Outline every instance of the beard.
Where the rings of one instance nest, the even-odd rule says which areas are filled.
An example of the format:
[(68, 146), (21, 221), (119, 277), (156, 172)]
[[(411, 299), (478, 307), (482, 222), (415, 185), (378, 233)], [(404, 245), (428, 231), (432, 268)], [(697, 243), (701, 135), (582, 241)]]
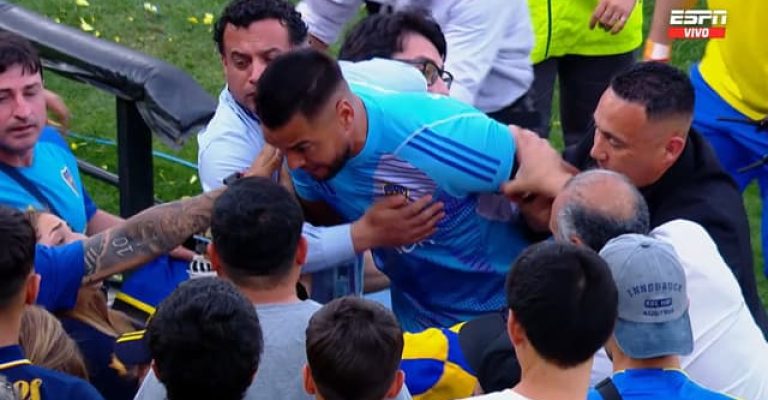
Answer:
[(328, 173), (322, 177), (318, 177), (318, 181), (325, 181), (333, 179), (343, 168), (351, 157), (351, 149), (349, 145), (341, 156), (336, 158), (333, 162), (328, 168)]

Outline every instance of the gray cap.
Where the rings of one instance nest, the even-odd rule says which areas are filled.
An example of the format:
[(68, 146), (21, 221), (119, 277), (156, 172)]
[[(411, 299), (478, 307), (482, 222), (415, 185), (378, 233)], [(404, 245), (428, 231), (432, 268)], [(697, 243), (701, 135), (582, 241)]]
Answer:
[(619, 296), (618, 307), (618, 319), (614, 334), (618, 345), (625, 354), (634, 359), (646, 359), (669, 355), (682, 355), (691, 354), (693, 347), (692, 330), (689, 315), (685, 272), (672, 246), (664, 242), (640, 234), (626, 234), (610, 240), (600, 252), (601, 256), (608, 264), (616, 284)]

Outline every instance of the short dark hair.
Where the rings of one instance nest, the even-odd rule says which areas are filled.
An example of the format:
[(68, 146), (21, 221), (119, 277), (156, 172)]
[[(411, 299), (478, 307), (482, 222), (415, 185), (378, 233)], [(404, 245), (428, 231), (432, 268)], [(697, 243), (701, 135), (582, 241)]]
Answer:
[(28, 277), (34, 269), (34, 262), (36, 239), (35, 230), (23, 212), (9, 207), (0, 205), (0, 309), (7, 307), (21, 291)]
[(146, 332), (149, 348), (157, 368), (158, 378), (165, 386), (170, 400), (199, 398), (203, 399), (242, 399), (246, 390), (251, 384), (258, 367), (263, 346), (261, 329), (255, 308), (232, 284), (217, 278), (201, 278), (185, 282), (160, 304), (149, 324)]
[(391, 59), (395, 53), (403, 51), (405, 36), (409, 34), (417, 34), (423, 36), (434, 45), (441, 57), (445, 60), (447, 53), (447, 47), (445, 37), (439, 25), (428, 15), (424, 11), (411, 10), (397, 12), (390, 14), (374, 14), (363, 19), (348, 32), (339, 52), (339, 60), (362, 61), (374, 58), (382, 58)]
[[(648, 206), (643, 196), (635, 186), (624, 175), (611, 171), (600, 169), (596, 169), (580, 173), (571, 178), (564, 187), (564, 191), (582, 192), (590, 190), (589, 184), (599, 179), (613, 179), (629, 193), (628, 200), (622, 203), (626, 210), (608, 210), (586, 202), (577, 195), (568, 197), (566, 202), (556, 215), (558, 226), (558, 238), (564, 241), (568, 241), (570, 237), (575, 235), (587, 246), (596, 252), (600, 251), (608, 241), (623, 234), (632, 233), (646, 235), (650, 229), (650, 219)], [(620, 211), (629, 211), (624, 214)]]
[(378, 400), (383, 399), (395, 378), (400, 365), (404, 343), (402, 331), (392, 312), (377, 303), (368, 300), (352, 297), (346, 297), (332, 300), (315, 313), (310, 320), (306, 332), (306, 347), (308, 364), (319, 393), (327, 400)]
[(5, 31), (0, 31), (0, 74), (5, 73), (9, 68), (20, 65), (24, 74), (31, 74), (42, 73), (42, 65), (37, 51), (28, 40), (16, 34)]
[(312, 49), (302, 49), (282, 54), (268, 65), (258, 82), (255, 100), (256, 111), (260, 118), (263, 125), (272, 129), (281, 127), (285, 124), (298, 112), (308, 119), (314, 118), (322, 109), (340, 85), (345, 84), (341, 71), (336, 61), (325, 53)]
[(685, 73), (676, 68), (665, 63), (657, 62), (643, 62), (635, 64), (617, 75), (611, 80), (610, 87), (619, 97), (627, 101), (643, 104), (648, 119), (656, 119), (682, 115), (689, 116), (693, 115), (694, 99), (694, 91), (691, 81)]
[(506, 286), (508, 305), (536, 351), (545, 359), (562, 368), (574, 367), (588, 360), (606, 341), (612, 333), (617, 315), (617, 289), (607, 264), (598, 254), (588, 249), (571, 244), (548, 241), (532, 245), (522, 252), (508, 275)]
[(213, 244), (227, 274), (236, 284), (244, 284), (243, 280), (252, 277), (267, 278), (267, 283), (274, 284), (280, 282), (291, 271), (298, 243), (302, 233), (303, 213), (296, 199), (282, 186), (266, 178), (252, 177), (238, 180), (231, 184), (219, 197), (215, 202), (211, 221)]
[(248, 28), (253, 22), (269, 19), (279, 20), (285, 26), (289, 33), (290, 43), (295, 46), (301, 44), (306, 41), (308, 29), (301, 17), (300, 13), (296, 11), (292, 5), (283, 0), (232, 0), (225, 8), (214, 26), (213, 38), (220, 53), (224, 55), (224, 47), (223, 36), (227, 23), (239, 28)]

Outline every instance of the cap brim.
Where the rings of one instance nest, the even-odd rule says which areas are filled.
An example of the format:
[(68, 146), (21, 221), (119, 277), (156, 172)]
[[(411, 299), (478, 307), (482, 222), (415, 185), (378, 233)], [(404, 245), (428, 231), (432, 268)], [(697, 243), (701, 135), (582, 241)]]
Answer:
[(628, 356), (635, 359), (646, 359), (670, 355), (686, 355), (691, 353), (693, 349), (693, 343), (692, 330), (688, 310), (677, 320), (661, 323), (639, 323), (629, 321), (619, 318), (616, 325), (615, 332), (616, 341), (620, 349)]

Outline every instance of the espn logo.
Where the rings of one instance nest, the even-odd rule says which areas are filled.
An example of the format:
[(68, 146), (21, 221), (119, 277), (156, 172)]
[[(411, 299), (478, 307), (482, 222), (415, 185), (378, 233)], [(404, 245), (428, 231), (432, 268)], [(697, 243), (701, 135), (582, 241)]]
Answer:
[(725, 26), (727, 19), (727, 10), (671, 10), (668, 32), (668, 36), (673, 39), (700, 39), (721, 38), (725, 38)]

